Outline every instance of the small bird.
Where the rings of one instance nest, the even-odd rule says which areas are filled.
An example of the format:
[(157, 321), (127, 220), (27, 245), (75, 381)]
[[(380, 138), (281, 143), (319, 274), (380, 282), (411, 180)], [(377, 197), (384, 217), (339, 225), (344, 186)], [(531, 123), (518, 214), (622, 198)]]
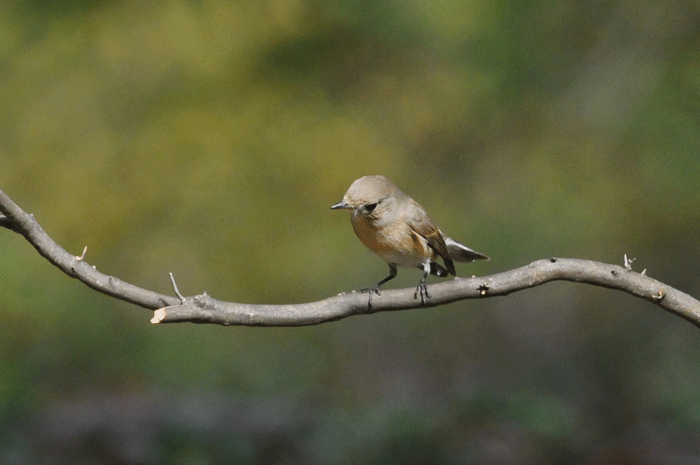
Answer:
[[(397, 266), (422, 269), (424, 274), (414, 293), (414, 300), (420, 294), (422, 304), (430, 295), (427, 289), (426, 279), (429, 273), (443, 278), (449, 274), (456, 276), (453, 261), (470, 262), (477, 260), (490, 260), (487, 256), (473, 250), (459, 243), (442, 233), (420, 205), (402, 191), (384, 176), (374, 175), (360, 178), (353, 182), (340, 202), (333, 205), (330, 209), (346, 209), (352, 211), (351, 222), (357, 236), (367, 247), (388, 263), (391, 274), (371, 287), (365, 288), (360, 292), (369, 292), (369, 303), (370, 307), (372, 293), (380, 294), (379, 287), (397, 276)], [(442, 258), (444, 267), (437, 263), (437, 258)]]

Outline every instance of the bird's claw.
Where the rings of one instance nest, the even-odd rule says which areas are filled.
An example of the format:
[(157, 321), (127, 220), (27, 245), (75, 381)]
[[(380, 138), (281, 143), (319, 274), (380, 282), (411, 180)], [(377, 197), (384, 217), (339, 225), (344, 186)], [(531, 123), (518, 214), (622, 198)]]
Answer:
[(368, 293), (368, 308), (371, 312), (372, 308), (372, 294), (375, 293), (380, 296), (379, 286), (372, 286), (374, 287), (369, 287), (361, 289), (360, 293)]
[(425, 298), (430, 298), (431, 296), (428, 291), (427, 286), (427, 284), (423, 281), (421, 281), (417, 287), (414, 293), (414, 299), (417, 299), (419, 294), (420, 294), (421, 298), (421, 302), (424, 306), (425, 302)]
[(380, 296), (380, 292), (378, 286), (376, 286), (372, 287), (362, 288), (360, 292), (365, 293), (370, 293), (370, 297), (371, 295), (371, 293), (375, 293)]

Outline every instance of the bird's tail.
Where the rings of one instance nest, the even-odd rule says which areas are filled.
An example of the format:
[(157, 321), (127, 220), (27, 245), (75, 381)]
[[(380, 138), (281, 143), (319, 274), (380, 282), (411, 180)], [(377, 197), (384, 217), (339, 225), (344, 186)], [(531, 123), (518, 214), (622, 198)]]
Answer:
[(457, 242), (446, 236), (445, 237), (445, 242), (451, 259), (460, 262), (472, 262), (476, 260), (489, 260), (489, 257), (473, 250)]

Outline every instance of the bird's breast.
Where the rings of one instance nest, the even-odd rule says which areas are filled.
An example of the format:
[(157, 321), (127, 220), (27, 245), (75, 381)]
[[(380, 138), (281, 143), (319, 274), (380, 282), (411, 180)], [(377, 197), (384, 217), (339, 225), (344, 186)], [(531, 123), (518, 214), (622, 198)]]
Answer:
[(386, 261), (400, 266), (413, 268), (423, 263), (427, 260), (433, 260), (434, 252), (427, 244), (426, 240), (409, 228), (407, 224), (400, 222), (391, 222), (383, 224), (358, 214), (352, 216), (352, 224), (356, 234), (363, 244)]

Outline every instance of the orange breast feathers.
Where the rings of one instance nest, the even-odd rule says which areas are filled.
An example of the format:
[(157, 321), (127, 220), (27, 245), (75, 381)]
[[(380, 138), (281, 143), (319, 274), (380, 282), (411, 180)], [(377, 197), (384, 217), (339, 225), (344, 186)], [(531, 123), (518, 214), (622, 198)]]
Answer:
[(360, 214), (354, 214), (352, 218), (352, 225), (357, 236), (368, 248), (387, 262), (406, 267), (413, 268), (427, 261), (435, 261), (435, 252), (428, 245), (426, 240), (410, 228), (405, 222), (391, 221), (379, 226)]

